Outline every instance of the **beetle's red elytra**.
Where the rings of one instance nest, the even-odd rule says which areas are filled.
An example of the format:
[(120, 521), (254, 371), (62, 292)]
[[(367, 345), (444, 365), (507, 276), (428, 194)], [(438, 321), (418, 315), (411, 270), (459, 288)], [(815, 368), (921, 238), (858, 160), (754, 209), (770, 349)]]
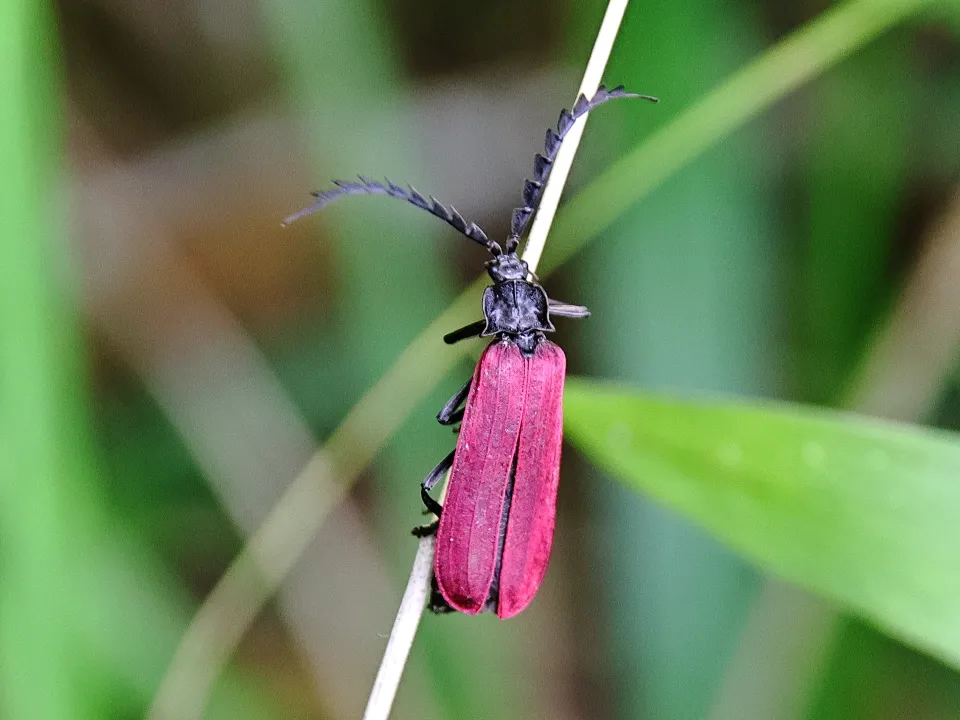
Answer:
[(519, 613), (531, 602), (545, 575), (553, 539), (562, 435), (562, 394), (566, 362), (562, 349), (547, 340), (539, 343), (531, 357), (524, 357), (515, 343), (497, 340), (483, 352), (474, 374), (451, 470), (450, 483), (437, 531), (435, 568), (436, 586), (446, 602), (457, 611), (473, 614), (483, 610), (494, 593), (498, 598), (495, 610), (502, 619)]

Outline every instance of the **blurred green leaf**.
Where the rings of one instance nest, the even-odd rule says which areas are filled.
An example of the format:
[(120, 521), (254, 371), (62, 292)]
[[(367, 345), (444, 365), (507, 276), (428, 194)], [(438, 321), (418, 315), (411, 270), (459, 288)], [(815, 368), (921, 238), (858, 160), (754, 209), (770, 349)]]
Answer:
[(856, 619), (844, 619), (838, 630), (834, 651), (822, 674), (823, 682), (805, 717), (815, 720), (895, 720), (908, 716), (912, 720), (946, 720), (957, 716), (956, 710), (960, 705), (960, 679), (956, 671), (881, 634), (875, 629)]
[(706, 527), (741, 553), (783, 577), (840, 602), (898, 638), (960, 668), (960, 482), (960, 441), (948, 434), (859, 417), (780, 404), (727, 401), (666, 400), (619, 387), (572, 380), (566, 396), (568, 437), (600, 466)]
[(66, 564), (65, 514), (71, 489), (84, 464), (84, 449), (74, 430), (76, 390), (70, 379), (76, 356), (59, 342), (70, 333), (64, 322), (63, 301), (50, 260), (60, 235), (49, 188), (55, 187), (62, 152), (51, 10), (43, 4), (14, 3), (0, 5), (0, 83), (6, 95), (0, 106), (0, 165), (4, 170), (4, 186), (0, 196), (0, 244), (3, 250), (0, 272), (0, 472), (0, 568), (0, 716), (12, 718), (90, 718), (89, 703), (81, 700), (67, 645), (64, 617), (66, 598), (62, 581)]
[[(899, 229), (897, 223), (910, 154), (910, 141), (917, 83), (910, 66), (906, 33), (895, 33), (878, 41), (857, 57), (830, 73), (816, 88), (816, 114), (810, 121), (816, 131), (806, 160), (809, 185), (806, 207), (807, 235), (797, 273), (802, 277), (800, 372), (799, 383), (804, 401), (834, 403), (870, 338), (870, 332), (890, 300), (893, 285), (901, 279), (890, 272), (891, 245)], [(891, 92), (898, 94), (898, 102), (890, 103)]]

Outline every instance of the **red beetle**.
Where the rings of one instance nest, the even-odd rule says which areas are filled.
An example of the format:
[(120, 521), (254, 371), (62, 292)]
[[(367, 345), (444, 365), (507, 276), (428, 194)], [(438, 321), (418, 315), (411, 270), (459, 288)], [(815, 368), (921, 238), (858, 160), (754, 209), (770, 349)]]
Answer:
[[(469, 223), (453, 208), (447, 209), (431, 196), (428, 200), (414, 189), (360, 178), (360, 182), (335, 181), (336, 188), (314, 194), (317, 202), (286, 219), (285, 224), (314, 212), (342, 196), (352, 194), (380, 194), (403, 199), (443, 219), (467, 237), (484, 246), (493, 256), (485, 265), (494, 283), (483, 292), (483, 318), (443, 337), (448, 344), (476, 336), (495, 338), (482, 354), (472, 378), (450, 399), (437, 416), (442, 425), (461, 423), (456, 448), (423, 479), (421, 496), (427, 508), (439, 516), (439, 523), (415, 530), (416, 535), (437, 532), (432, 611), (457, 610), (471, 615), (489, 609), (506, 619), (525, 609), (540, 587), (549, 561), (554, 531), (562, 433), (562, 396), (566, 362), (562, 349), (545, 338), (545, 333), (554, 331), (551, 316), (578, 318), (590, 316), (587, 308), (551, 300), (516, 253), (520, 239), (533, 213), (561, 143), (578, 118), (611, 99), (639, 97), (656, 102), (656, 98), (628, 93), (621, 86), (609, 91), (602, 85), (591, 100), (581, 95), (571, 111), (561, 110), (557, 131), (547, 130), (544, 153), (535, 156), (534, 179), (525, 181), (523, 195), (524, 206), (515, 210), (504, 250), (474, 223)], [(450, 470), (447, 496), (443, 508), (427, 493)]]

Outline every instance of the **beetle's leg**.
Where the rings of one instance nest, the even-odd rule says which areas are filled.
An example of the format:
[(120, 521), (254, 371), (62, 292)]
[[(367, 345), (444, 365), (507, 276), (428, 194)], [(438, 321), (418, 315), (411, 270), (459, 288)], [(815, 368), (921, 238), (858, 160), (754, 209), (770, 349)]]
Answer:
[(411, 534), (418, 538), (421, 538), (436, 534), (439, 525), (439, 521), (435, 521), (427, 525), (416, 526), (411, 530)]
[(472, 376), (464, 384), (450, 399), (443, 407), (437, 416), (438, 422), (443, 425), (451, 425), (457, 423), (462, 419), (463, 411), (457, 409), (467, 398), (472, 380)]
[[(430, 496), (428, 491), (433, 488), (452, 466), (455, 452), (451, 451), (447, 456), (436, 465), (424, 479), (421, 484), (421, 497), (427, 511), (439, 517), (442, 511), (442, 506)], [(423, 537), (435, 533), (439, 522), (434, 522), (428, 525), (415, 527), (412, 532), (416, 537)]]
[(421, 484), (422, 489), (426, 491), (432, 490), (440, 480), (452, 466), (455, 453), (455, 450), (449, 453), (445, 458), (438, 463), (424, 479)]
[(430, 496), (426, 488), (421, 487), (421, 498), (425, 506), (427, 512), (431, 513), (438, 516), (442, 513), (442, 506)]
[(456, 612), (454, 608), (450, 606), (440, 592), (436, 580), (435, 575), (431, 582), (431, 592), (428, 604), (428, 609), (435, 614), (442, 614)]
[(478, 336), (481, 334), (486, 327), (486, 320), (480, 320), (448, 333), (442, 338), (446, 344), (453, 344), (462, 340)]
[(582, 306), (570, 304), (552, 299), (548, 299), (548, 310), (551, 315), (555, 315), (563, 317), (576, 318), (585, 318), (590, 316), (590, 312), (588, 308)]

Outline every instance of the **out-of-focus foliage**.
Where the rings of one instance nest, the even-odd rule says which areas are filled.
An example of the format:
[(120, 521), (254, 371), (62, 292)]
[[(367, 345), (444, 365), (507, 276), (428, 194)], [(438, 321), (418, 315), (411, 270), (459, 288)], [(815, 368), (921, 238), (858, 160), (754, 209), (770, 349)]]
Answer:
[(699, 523), (740, 552), (776, 574), (841, 603), (847, 610), (866, 617), (906, 641), (960, 668), (960, 558), (952, 549), (960, 539), (960, 485), (960, 438), (855, 416), (786, 406), (724, 402), (673, 401), (636, 394), (622, 387), (571, 380), (565, 396), (569, 438), (602, 467)]
[[(139, 715), (150, 701), (189, 614), (183, 591), (124, 518), (114, 517), (102, 494), (78, 315), (79, 307), (71, 277), (74, 271), (64, 239), (64, 206), (52, 190), (62, 185), (63, 125), (56, 42), (51, 13), (41, 5), (10, 3), (0, 13), (0, 79), (8, 94), (0, 112), (0, 160), (7, 176), (0, 202), (4, 219), (0, 231), (3, 261), (0, 265), (0, 508), (2, 563), (0, 578), (0, 716), (12, 718), (73, 718)], [(231, 674), (210, 710), (213, 717), (272, 717), (271, 700), (252, 684), (236, 682)]]

